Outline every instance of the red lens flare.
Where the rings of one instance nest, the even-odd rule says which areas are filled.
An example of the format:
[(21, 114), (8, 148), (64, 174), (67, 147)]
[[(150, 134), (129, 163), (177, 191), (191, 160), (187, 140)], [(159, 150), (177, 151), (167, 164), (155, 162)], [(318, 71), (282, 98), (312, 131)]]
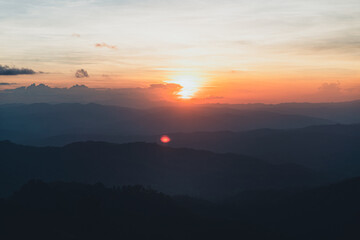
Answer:
[(169, 136), (165, 135), (163, 135), (162, 137), (161, 135), (160, 141), (163, 143), (169, 143), (171, 140)]

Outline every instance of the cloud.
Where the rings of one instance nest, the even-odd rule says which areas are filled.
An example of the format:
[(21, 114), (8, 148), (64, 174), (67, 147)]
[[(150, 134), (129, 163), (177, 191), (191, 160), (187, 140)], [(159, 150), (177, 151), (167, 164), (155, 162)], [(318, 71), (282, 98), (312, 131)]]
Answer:
[(304, 43), (301, 44), (304, 50), (310, 53), (316, 54), (323, 53), (347, 54), (358, 57), (359, 56), (360, 42), (359, 37), (357, 36), (349, 36), (345, 35), (347, 36), (336, 37), (338, 38), (323, 39), (315, 41)]
[(149, 88), (154, 89), (170, 89), (180, 91), (182, 87), (178, 84), (172, 83), (168, 83), (166, 84), (151, 84)]
[(350, 93), (359, 93), (360, 91), (360, 86), (355, 86), (348, 88), (344, 89), (344, 91), (346, 91)]
[(103, 47), (116, 50), (117, 48), (118, 47), (114, 45), (110, 45), (105, 43), (97, 43), (96, 42), (95, 47), (100, 48), (105, 48)]
[(275, 48), (276, 49), (282, 49), (287, 53), (292, 52), (296, 54), (315, 55), (337, 55), (342, 57), (346, 56), (347, 58), (351, 56), (358, 59), (360, 55), (360, 44), (359, 35), (352, 32), (359, 32), (360, 28), (354, 29), (350, 28), (340, 32), (335, 32), (333, 36), (322, 37), (302, 38), (299, 39), (284, 45), (284, 44)]
[(190, 100), (194, 103), (206, 104), (209, 103), (220, 103), (218, 102), (226, 98), (222, 97), (224, 96), (220, 96), (210, 95), (205, 97), (199, 98), (200, 97), (196, 98), (191, 98)]
[(339, 101), (343, 101), (347, 99), (352, 99), (354, 96), (350, 94), (344, 94), (344, 92), (340, 82), (336, 81), (337, 82), (325, 82), (320, 85), (317, 89), (318, 90), (311, 95), (311, 97), (309, 96), (306, 97), (310, 97), (310, 101), (320, 102)]
[(215, 96), (211, 95), (207, 97), (204, 99), (213, 100), (224, 99), (224, 97), (222, 96)]
[(16, 85), (16, 83), (10, 83), (4, 82), (0, 82), (0, 86), (7, 86), (12, 85)]
[(77, 78), (88, 78), (89, 76), (88, 72), (87, 71), (83, 69), (80, 69), (76, 71), (75, 76)]
[(21, 68), (10, 67), (6, 65), (0, 65), (0, 75), (29, 75), (36, 74), (35, 70), (24, 68), (19, 69)]
[(337, 94), (341, 92), (340, 82), (330, 83), (326, 83), (328, 82), (324, 83), (317, 89), (320, 91), (320, 92), (333, 94)]

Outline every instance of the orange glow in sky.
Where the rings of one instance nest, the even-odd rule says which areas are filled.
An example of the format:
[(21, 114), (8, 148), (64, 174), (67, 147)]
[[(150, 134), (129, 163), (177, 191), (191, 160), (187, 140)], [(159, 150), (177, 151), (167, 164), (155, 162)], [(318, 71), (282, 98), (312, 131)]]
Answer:
[[(155, 102), (164, 101), (189, 104), (194, 103), (258, 103), (351, 101), (360, 98), (360, 63), (358, 30), (360, 26), (360, 0), (325, 0), (309, 1), (293, 0), (254, 1), (249, 5), (245, 0), (167, 1), (152, 0), (112, 1), (101, 5), (102, 0), (85, 1), (81, 0), (65, 1), (36, 1), (32, 4), (25, 4), (20, 0), (0, 1), (1, 16), (0, 21), (0, 65), (32, 69), (36, 74), (0, 75), (0, 90), (17, 88), (34, 84), (45, 84), (50, 87), (69, 88), (76, 84), (99, 89), (120, 89), (122, 96), (129, 96), (136, 92), (141, 92), (139, 96)], [(89, 76), (78, 78), (75, 74), (78, 69), (86, 70)], [(171, 88), (168, 83), (179, 84), (181, 88)]]
[(163, 135), (162, 137), (161, 135), (160, 141), (163, 143), (169, 143), (171, 140), (169, 136), (165, 135)]
[(169, 83), (173, 83), (181, 85), (182, 89), (178, 92), (178, 97), (184, 99), (189, 99), (193, 97), (198, 92), (202, 85), (203, 80), (199, 77), (195, 75), (179, 75), (171, 77), (171, 80), (165, 82)]

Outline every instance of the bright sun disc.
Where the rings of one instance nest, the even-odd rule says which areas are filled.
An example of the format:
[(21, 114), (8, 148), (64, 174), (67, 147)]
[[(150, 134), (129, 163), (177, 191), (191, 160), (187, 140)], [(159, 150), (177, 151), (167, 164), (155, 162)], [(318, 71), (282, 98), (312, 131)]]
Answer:
[(197, 91), (198, 93), (200, 86), (201, 88), (201, 78), (191, 75), (181, 75), (177, 76), (174, 76), (170, 78), (173, 79), (166, 82), (171, 83), (173, 83), (178, 84), (182, 86), (182, 89), (178, 92), (179, 98), (185, 99), (189, 99), (193, 97), (194, 96)]
[(163, 143), (167, 143), (171, 141), (170, 137), (166, 136), (168, 135), (163, 135), (162, 137), (161, 135), (160, 141)]

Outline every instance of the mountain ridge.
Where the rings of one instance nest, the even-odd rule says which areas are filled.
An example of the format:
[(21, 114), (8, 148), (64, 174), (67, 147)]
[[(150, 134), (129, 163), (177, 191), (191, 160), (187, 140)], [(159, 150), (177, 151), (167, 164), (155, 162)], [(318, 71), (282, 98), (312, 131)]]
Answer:
[(0, 176), (3, 187), (9, 192), (17, 186), (31, 179), (36, 178), (48, 181), (76, 181), (88, 183), (94, 183), (100, 181), (110, 185), (129, 184), (135, 184), (150, 185), (164, 192), (174, 194), (189, 194), (195, 196), (213, 197), (217, 198), (247, 189), (270, 188), (283, 188), (293, 186), (313, 185), (325, 181), (324, 176), (304, 167), (296, 165), (274, 165), (258, 159), (241, 155), (215, 153), (184, 148), (179, 149), (170, 147), (166, 147), (151, 143), (140, 143), (112, 144), (101, 142), (87, 142), (75, 143), (62, 147), (34, 147), (15, 144), (8, 142), (0, 142), (0, 149), (2, 153)]

